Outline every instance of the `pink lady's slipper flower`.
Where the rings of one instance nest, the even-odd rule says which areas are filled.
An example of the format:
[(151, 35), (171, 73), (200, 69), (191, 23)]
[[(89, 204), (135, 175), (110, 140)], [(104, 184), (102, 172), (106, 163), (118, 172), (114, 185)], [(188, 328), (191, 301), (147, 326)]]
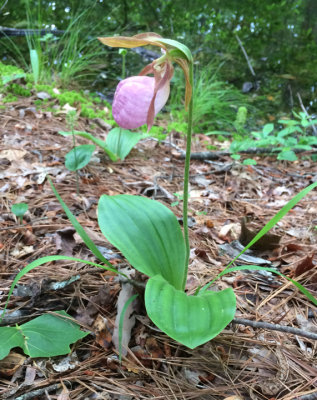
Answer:
[[(161, 38), (160, 35), (153, 33), (146, 33), (128, 37), (122, 37), (98, 38), (103, 43), (112, 47), (125, 47), (129, 48), (147, 45), (149, 44), (161, 47), (164, 54), (159, 59), (155, 60), (144, 68), (138, 76), (133, 76), (123, 80), (117, 85), (112, 108), (113, 117), (120, 127), (127, 129), (135, 129), (145, 124), (148, 124), (148, 131), (152, 127), (155, 115), (163, 108), (168, 99), (170, 91), (170, 81), (173, 75), (173, 71), (172, 61), (177, 62), (182, 68), (185, 74), (186, 86), (185, 103), (188, 104), (191, 96), (191, 85), (189, 84), (188, 67), (186, 57), (177, 47), (177, 42)], [(153, 73), (153, 77), (145, 76)]]
[(120, 82), (117, 87), (114, 98), (112, 110), (113, 116), (118, 125), (125, 129), (135, 129), (147, 123), (149, 130), (153, 124), (154, 117), (164, 106), (168, 99), (170, 91), (170, 80), (173, 74), (171, 64), (167, 63), (164, 67), (165, 70), (162, 76), (161, 72), (153, 71), (155, 77), (143, 76), (132, 76)]

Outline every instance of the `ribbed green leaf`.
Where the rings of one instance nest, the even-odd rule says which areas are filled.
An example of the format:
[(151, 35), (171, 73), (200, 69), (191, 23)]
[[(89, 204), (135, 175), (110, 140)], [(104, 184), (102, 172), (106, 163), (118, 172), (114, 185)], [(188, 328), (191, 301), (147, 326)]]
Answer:
[(117, 155), (123, 161), (130, 152), (135, 145), (141, 140), (144, 135), (140, 133), (136, 132), (132, 132), (121, 128), (114, 128), (107, 134), (106, 144), (107, 148), (113, 153)]
[(192, 349), (210, 340), (216, 336), (231, 322), (234, 317), (236, 308), (236, 299), (233, 290), (229, 288), (219, 292), (215, 292), (207, 291), (197, 296), (187, 296), (185, 292), (177, 290), (162, 278), (158, 275), (149, 280), (146, 286), (145, 295), (145, 304), (148, 315), (155, 325), (172, 338), (186, 346)]
[(33, 357), (51, 357), (66, 354), (71, 351), (69, 345), (88, 335), (90, 333), (81, 331), (79, 325), (64, 311), (58, 311), (54, 314), (46, 314), (38, 317), (22, 325), (14, 327), (0, 327), (0, 360), (7, 356), (12, 348), (19, 347), (23, 349), (24, 353)]
[(23, 347), (24, 352), (33, 358), (38, 357), (50, 357), (67, 354), (71, 351), (69, 345), (88, 335), (90, 333), (81, 331), (79, 325), (64, 311), (57, 311), (54, 315), (46, 314), (38, 317), (20, 326), (23, 336), (25, 341)]
[(75, 147), (71, 150), (65, 155), (65, 165), (68, 170), (72, 171), (76, 171), (86, 166), (89, 162), (96, 147), (94, 145), (86, 144), (84, 145), (80, 145)]
[(11, 349), (15, 347), (20, 347), (22, 348), (24, 343), (24, 339), (21, 331), (19, 330), (15, 327), (0, 327), (0, 361), (4, 358), (9, 354)]
[(174, 214), (166, 207), (159, 202), (138, 196), (124, 195), (109, 196), (104, 195), (99, 199), (98, 212), (98, 222), (101, 230), (109, 242), (119, 249), (133, 267), (143, 273), (151, 277), (160, 274), (171, 284), (178, 289), (182, 289), (182, 283), (184, 279), (185, 269), (185, 245), (182, 233), (178, 222)]

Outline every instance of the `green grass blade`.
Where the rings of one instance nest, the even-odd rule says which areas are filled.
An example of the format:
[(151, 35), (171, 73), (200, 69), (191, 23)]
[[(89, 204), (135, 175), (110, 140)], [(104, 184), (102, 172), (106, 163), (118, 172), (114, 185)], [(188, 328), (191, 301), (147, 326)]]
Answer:
[(6, 311), (7, 307), (9, 301), (15, 286), (22, 277), (29, 272), (35, 268), (39, 266), (48, 262), (60, 260), (66, 260), (79, 262), (94, 266), (100, 268), (105, 269), (124, 276), (126, 279), (127, 277), (126, 275), (118, 271), (112, 267), (103, 266), (96, 263), (85, 260), (78, 258), (60, 255), (54, 255), (52, 256), (48, 256), (42, 257), (32, 262), (22, 269), (16, 276), (12, 283), (9, 291), (8, 296), (4, 309), (0, 318), (0, 322), (1, 321)]
[(30, 49), (30, 56), (32, 71), (34, 79), (35, 84), (37, 84), (39, 79), (40, 71), (40, 62), (38, 53), (36, 49)]
[(227, 268), (223, 271), (217, 276), (217, 279), (226, 274), (227, 274), (231, 272), (243, 270), (253, 270), (257, 271), (259, 270), (271, 272), (280, 276), (281, 276), (294, 284), (311, 302), (317, 306), (317, 298), (316, 298), (305, 288), (298, 282), (288, 277), (272, 268), (267, 267), (263, 267), (252, 265), (242, 265), (244, 266), (240, 266), (229, 268)]
[[(222, 273), (223, 274), (241, 255), (255, 243), (271, 229), (275, 225), (304, 197), (312, 190), (317, 187), (317, 182), (313, 183), (301, 191), (295, 196), (275, 215), (260, 231), (236, 257), (230, 262)], [(204, 292), (214, 281), (218, 279), (220, 275), (217, 276), (200, 291)]]
[(48, 178), (49, 182), (54, 193), (61, 205), (66, 214), (76, 231), (80, 236), (85, 243), (86, 245), (99, 260), (105, 263), (109, 268), (113, 268), (111, 263), (106, 259), (98, 249), (94, 243), (77, 220), (70, 210), (64, 202), (54, 186), (50, 178)]

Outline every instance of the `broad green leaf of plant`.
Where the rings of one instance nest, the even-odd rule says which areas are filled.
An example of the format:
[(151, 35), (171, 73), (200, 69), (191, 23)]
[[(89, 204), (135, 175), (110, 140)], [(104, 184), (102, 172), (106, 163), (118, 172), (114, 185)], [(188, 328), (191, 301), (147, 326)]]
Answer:
[(86, 132), (78, 131), (73, 131), (68, 132), (60, 131), (58, 133), (65, 137), (67, 136), (71, 136), (72, 134), (80, 136), (92, 141), (94, 143), (103, 149), (109, 157), (111, 161), (116, 161), (118, 158), (114, 153), (107, 148), (106, 142), (101, 140), (101, 139), (95, 137), (91, 134)]
[(290, 135), (295, 132), (303, 133), (299, 126), (294, 125), (296, 126), (289, 126), (281, 130), (277, 135), (278, 138), (281, 138)]
[(102, 232), (109, 242), (119, 249), (132, 266), (139, 271), (151, 277), (159, 274), (167, 281), (177, 289), (182, 289), (183, 284), (185, 277), (185, 245), (181, 229), (176, 217), (167, 207), (156, 201), (144, 197), (127, 195), (118, 195), (112, 196), (102, 195), (99, 201), (98, 208), (98, 222)]
[(236, 309), (236, 297), (231, 287), (219, 292), (206, 291), (195, 296), (188, 296), (182, 290), (178, 290), (167, 282), (162, 276), (158, 275), (149, 279), (146, 286), (145, 295), (145, 304), (148, 315), (155, 325), (173, 339), (192, 349), (212, 339), (216, 336), (231, 322), (234, 317)]
[(13, 204), (11, 208), (11, 212), (18, 217), (22, 218), (28, 209), (28, 204), (24, 203), (15, 203), (17, 204)]
[(76, 171), (86, 166), (89, 162), (95, 149), (95, 145), (86, 144), (84, 145), (76, 146), (70, 151), (66, 154), (65, 159), (65, 167), (71, 171)]
[(90, 333), (81, 331), (79, 327), (66, 312), (62, 311), (52, 314), (46, 314), (36, 318), (20, 326), (12, 327), (0, 327), (0, 360), (7, 356), (13, 347), (19, 347), (23, 349), (24, 353), (33, 358), (38, 357), (52, 357), (67, 354), (71, 351), (69, 345), (88, 335)]
[[(299, 122), (295, 120), (278, 120), (278, 123), (281, 124), (288, 126), (294, 126), (298, 124)], [(299, 118), (300, 118), (299, 114), (298, 117)]]
[(279, 160), (292, 161), (296, 161), (298, 159), (294, 151), (290, 150), (286, 150), (288, 151), (283, 151), (278, 154), (277, 159)]
[(108, 149), (113, 153), (117, 155), (122, 161), (128, 155), (132, 149), (144, 136), (144, 135), (137, 132), (133, 132), (120, 128), (113, 128), (108, 134), (106, 141), (106, 145)]
[(256, 160), (252, 159), (246, 159), (243, 161), (243, 165), (255, 165), (257, 164)]
[(309, 127), (313, 125), (317, 125), (317, 118), (316, 120), (306, 121), (308, 122), (304, 124), (306, 125), (303, 124), (304, 127)]
[(263, 129), (263, 133), (264, 137), (266, 137), (272, 132), (274, 128), (274, 124), (270, 123), (265, 125), (264, 125)]
[(308, 145), (300, 144), (298, 144), (294, 146), (294, 149), (298, 149), (307, 151), (312, 150), (312, 146)]
[(0, 327), (0, 360), (1, 360), (7, 356), (12, 348), (17, 347), (23, 348), (24, 343), (24, 339), (22, 334), (18, 327)]
[(317, 144), (317, 137), (313, 136), (307, 136), (300, 138), (299, 142), (300, 144), (304, 144), (311, 145), (312, 146)]

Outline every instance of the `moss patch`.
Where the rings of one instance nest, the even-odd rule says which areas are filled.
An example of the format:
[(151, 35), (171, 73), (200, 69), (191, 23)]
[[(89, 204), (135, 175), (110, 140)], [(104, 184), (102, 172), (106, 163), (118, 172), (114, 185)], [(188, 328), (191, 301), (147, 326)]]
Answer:
[(17, 83), (3, 84), (1, 79), (0, 82), (0, 88), (6, 95), (2, 101), (5, 103), (17, 101), (17, 96), (22, 97), (29, 97), (33, 94), (40, 92), (46, 92), (51, 96), (52, 100), (44, 99), (46, 100), (35, 99), (34, 103), (38, 108), (44, 106), (52, 107), (52, 102), (57, 103), (62, 107), (67, 104), (80, 110), (80, 116), (91, 119), (98, 118), (107, 119), (106, 122), (114, 125), (115, 123), (112, 117), (110, 104), (102, 99), (94, 93), (87, 93), (81, 90), (77, 91), (73, 90), (67, 90), (59, 89), (59, 94), (54, 91), (54, 85), (48, 85), (40, 84), (34, 85), (34, 80), (32, 74), (24, 74), (23, 70), (17, 67), (0, 63), (0, 76), (2, 77), (23, 74), (23, 83)]
[(3, 101), (1, 102), (5, 103), (9, 103), (14, 102), (18, 100), (17, 96), (14, 96), (13, 94), (9, 94), (1, 100)]

